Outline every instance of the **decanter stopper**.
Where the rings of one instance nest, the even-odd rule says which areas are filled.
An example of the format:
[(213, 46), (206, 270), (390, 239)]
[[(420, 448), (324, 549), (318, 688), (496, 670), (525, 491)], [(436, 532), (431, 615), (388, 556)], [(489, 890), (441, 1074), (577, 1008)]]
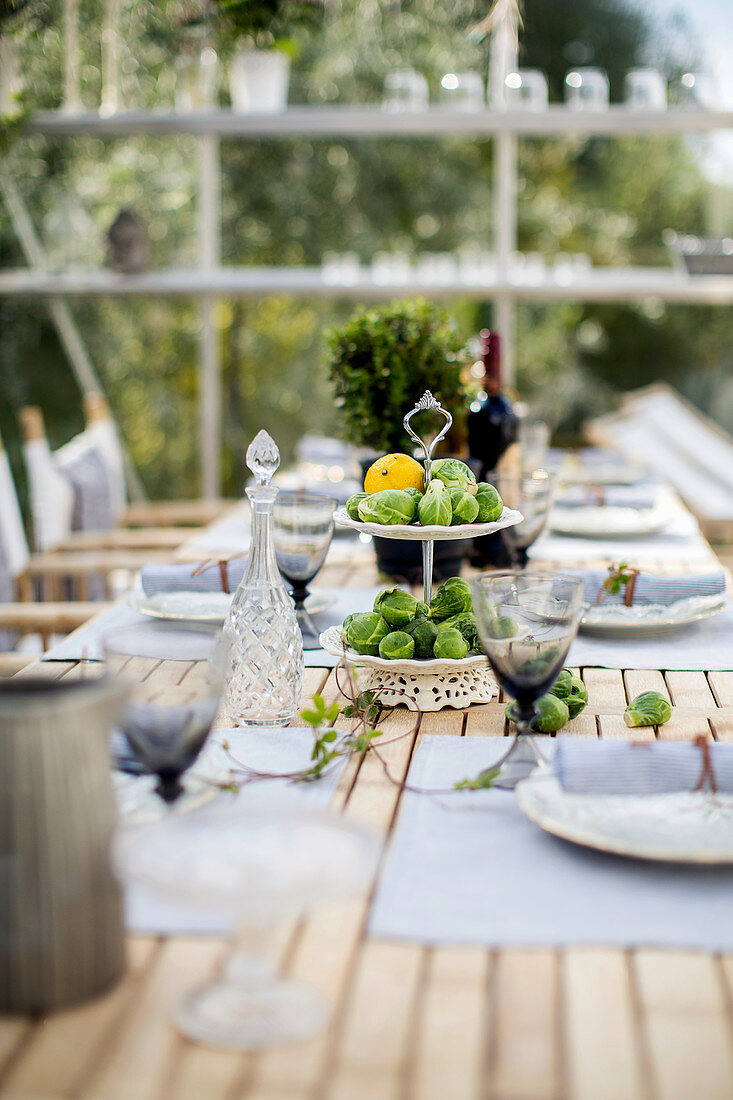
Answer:
[(246, 454), (246, 464), (254, 476), (258, 485), (269, 486), (272, 477), (280, 465), (280, 451), (272, 438), (264, 429), (259, 431), (248, 447)]

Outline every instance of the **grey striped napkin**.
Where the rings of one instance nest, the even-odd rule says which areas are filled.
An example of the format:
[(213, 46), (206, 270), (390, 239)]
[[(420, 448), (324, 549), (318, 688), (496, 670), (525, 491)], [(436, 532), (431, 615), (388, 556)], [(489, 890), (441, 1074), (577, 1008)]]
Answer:
[[(696, 597), (710, 596), (725, 593), (726, 585), (725, 575), (721, 572), (709, 574), (672, 577), (657, 576), (640, 572), (636, 580), (633, 597), (633, 604), (658, 604), (666, 606), (680, 600)], [(595, 604), (601, 586), (608, 577), (608, 572), (604, 570), (562, 570), (565, 572), (581, 578), (584, 584), (584, 595), (587, 603)], [(623, 605), (625, 592), (623, 586), (621, 592), (614, 594), (606, 593), (603, 598), (602, 605)]]
[(223, 564), (221, 570), (218, 562), (214, 562), (199, 573), (200, 565), (188, 563), (163, 564), (149, 563), (141, 569), (141, 584), (146, 596), (152, 596), (160, 593), (184, 591), (192, 592), (220, 592), (224, 590), (222, 582), (222, 568), (226, 573), (229, 592), (233, 593), (241, 581), (247, 561), (247, 558), (237, 558)]
[[(693, 742), (655, 742), (633, 743), (617, 741), (588, 741), (567, 737), (559, 737), (554, 758), (553, 769), (563, 789), (570, 793), (582, 794), (644, 796), (694, 790), (706, 768), (705, 753), (709, 751), (709, 761), (718, 791), (733, 793), (733, 744), (708, 743), (704, 748)], [(705, 789), (710, 789), (706, 779)]]

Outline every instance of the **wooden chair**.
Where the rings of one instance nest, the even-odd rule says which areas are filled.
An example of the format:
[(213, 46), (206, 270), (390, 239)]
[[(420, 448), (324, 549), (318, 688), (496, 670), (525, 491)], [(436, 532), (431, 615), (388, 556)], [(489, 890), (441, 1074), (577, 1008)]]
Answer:
[(720, 426), (705, 416), (671, 387), (664, 383), (656, 383), (624, 395), (618, 412), (588, 422), (585, 426), (586, 438), (595, 445), (611, 447), (622, 452), (628, 460), (640, 462), (662, 480), (672, 485), (699, 521), (705, 536), (716, 541), (730, 541), (733, 537), (733, 440)]
[[(109, 594), (108, 578), (116, 569), (136, 572), (149, 561), (163, 561), (171, 559), (168, 549), (142, 547), (105, 552), (82, 544), (61, 547), (53, 550), (45, 549), (35, 555), (30, 552), (8, 458), (0, 440), (0, 577), (5, 578), (5, 584), (0, 580), (0, 603), (4, 606), (20, 600), (30, 604), (39, 594), (43, 600), (59, 600), (64, 592), (64, 581), (72, 580), (78, 597), (85, 600), (89, 594), (90, 577), (103, 577)], [(60, 506), (57, 511), (43, 511), (44, 518), (52, 520), (44, 529), (45, 546), (52, 543), (66, 518), (70, 498), (63, 493), (68, 486), (63, 480), (51, 484), (57, 493)], [(37, 433), (38, 419), (30, 417), (26, 425), (34, 430), (31, 451), (34, 461), (41, 462), (45, 437), (40, 441)], [(48, 630), (53, 632), (53, 623)]]
[(83, 404), (88, 432), (93, 435), (108, 468), (111, 479), (116, 488), (119, 511), (118, 521), (121, 526), (136, 528), (140, 527), (173, 526), (193, 527), (206, 525), (220, 516), (234, 502), (223, 499), (209, 500), (179, 500), (159, 501), (129, 504), (127, 497), (123, 454), (106, 399), (101, 393), (93, 392), (84, 395)]
[[(34, 546), (36, 550), (93, 551), (105, 550), (176, 549), (191, 533), (187, 527), (155, 527), (151, 529), (122, 530), (117, 527), (126, 509), (121, 458), (117, 464), (113, 448), (109, 446), (109, 433), (105, 424), (94, 425), (57, 452), (52, 453), (47, 440), (41, 409), (35, 407), (25, 407), (20, 411), (19, 418), (24, 439), (23, 452), (28, 477)], [(101, 530), (74, 530), (75, 489), (64, 469), (93, 451), (100, 468), (100, 477), (106, 477), (106, 521)], [(113, 432), (114, 427), (109, 417), (107, 423)]]

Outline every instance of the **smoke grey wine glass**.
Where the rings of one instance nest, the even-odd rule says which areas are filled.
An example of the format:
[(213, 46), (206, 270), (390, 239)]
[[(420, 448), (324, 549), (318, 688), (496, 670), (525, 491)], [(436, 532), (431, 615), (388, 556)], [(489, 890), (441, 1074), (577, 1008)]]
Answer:
[(583, 584), (579, 578), (544, 572), (514, 570), (478, 576), (472, 582), (474, 611), (482, 647), (503, 690), (516, 700), (517, 734), (504, 757), (497, 763), (500, 768), (497, 785), (511, 788), (544, 760), (532, 736), (536, 701), (551, 687), (563, 665), (579, 624), (583, 606)]
[(319, 648), (319, 632), (304, 606), (309, 594), (308, 586), (324, 564), (334, 532), (334, 513), (338, 503), (336, 499), (325, 495), (296, 491), (279, 491), (273, 510), (273, 538), (277, 563), (280, 573), (290, 587), (296, 610), (296, 614), (303, 637), (304, 649)]
[(154, 674), (163, 654), (160, 641), (141, 638), (138, 629), (129, 628), (107, 634), (103, 640), (107, 669), (130, 687), (128, 700), (118, 726), (143, 770), (158, 776), (155, 792), (169, 805), (185, 793), (181, 778), (197, 759), (207, 739), (217, 712), (224, 681), (224, 644), (219, 636), (200, 631), (200, 661), (167, 659), (165, 681)]

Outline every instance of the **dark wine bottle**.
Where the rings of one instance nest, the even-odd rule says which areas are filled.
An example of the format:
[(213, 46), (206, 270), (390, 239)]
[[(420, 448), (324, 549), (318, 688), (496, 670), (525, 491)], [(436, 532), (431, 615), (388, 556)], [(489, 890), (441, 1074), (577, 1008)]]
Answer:
[(499, 459), (510, 444), (515, 440), (517, 428), (517, 418), (510, 399), (502, 390), (501, 337), (497, 331), (482, 330), (480, 334), (481, 342), (481, 358), (484, 370), (483, 395), (471, 404), (467, 420), (469, 456), (481, 465), (479, 480), (485, 480), (488, 473), (494, 470)]

